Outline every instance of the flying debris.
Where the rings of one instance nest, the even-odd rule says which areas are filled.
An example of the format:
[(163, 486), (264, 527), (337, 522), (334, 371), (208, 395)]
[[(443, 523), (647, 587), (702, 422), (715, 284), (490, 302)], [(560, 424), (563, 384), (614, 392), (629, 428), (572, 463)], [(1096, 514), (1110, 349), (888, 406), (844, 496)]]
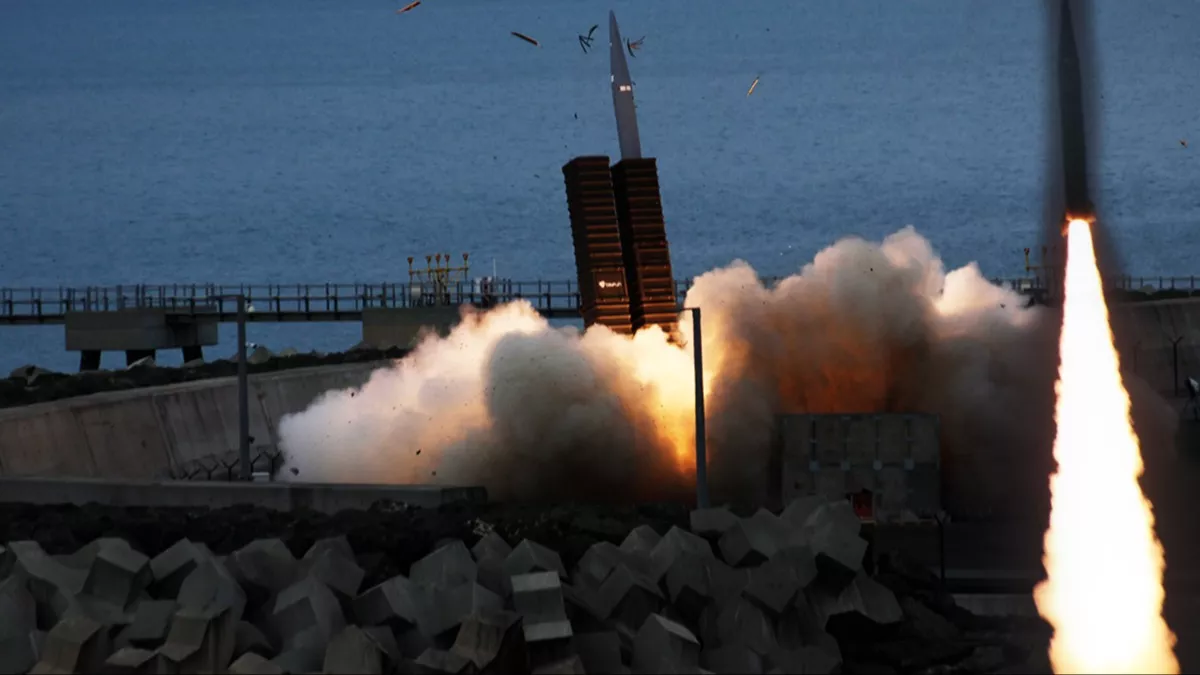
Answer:
[(396, 10), (396, 14), (402, 14), (410, 11), (414, 9), (422, 4), (422, 0), (414, 0), (414, 1), (400, 9)]
[(536, 40), (524, 34), (514, 31), (510, 31), (511, 35), (523, 40), (537, 47), (540, 47), (540, 43)]
[(753, 81), (748, 90), (746, 96), (749, 97), (755, 90), (760, 80), (760, 77), (756, 77)]
[(628, 52), (630, 56), (636, 58), (634, 51), (640, 49), (645, 38), (644, 36), (635, 41), (626, 40), (626, 45)]
[(588, 48), (592, 47), (593, 35), (594, 31), (598, 28), (598, 25), (593, 25), (589, 30), (586, 36), (581, 34), (578, 37), (581, 48), (585, 53), (588, 53)]

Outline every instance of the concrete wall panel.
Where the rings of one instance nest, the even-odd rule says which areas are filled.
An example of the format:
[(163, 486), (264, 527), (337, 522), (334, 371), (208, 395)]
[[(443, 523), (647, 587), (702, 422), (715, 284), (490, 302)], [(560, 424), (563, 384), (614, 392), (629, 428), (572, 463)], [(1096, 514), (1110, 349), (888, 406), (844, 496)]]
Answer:
[[(168, 454), (170, 466), (178, 466), (210, 455), (221, 455), (238, 450), (238, 415), (236, 382), (226, 382), (210, 387), (184, 392), (159, 394), (153, 397), (161, 417), (164, 431), (170, 439)], [(257, 405), (254, 394), (255, 388), (253, 383), (250, 388), (250, 404), (249, 408), (250, 434), (254, 439), (254, 445), (263, 444), (271, 435), (271, 425), (264, 419), (261, 406)]]
[(914, 462), (928, 464), (936, 464), (940, 462), (940, 454), (939, 431), (937, 420), (929, 416), (908, 418), (908, 427), (910, 455)]
[(1177, 341), (1179, 384), (1188, 376), (1200, 377), (1200, 298), (1174, 300), (1129, 303), (1113, 306), (1112, 311), (1115, 317), (1126, 319), (1123, 323), (1127, 333), (1122, 346), (1125, 359), (1123, 367), (1134, 372), (1160, 392), (1170, 391), (1175, 387), (1176, 358), (1171, 344)]
[(814, 474), (814, 482), (815, 494), (828, 495), (836, 495), (840, 496), (846, 494), (846, 472), (837, 468), (827, 468), (823, 467)]
[(840, 463), (844, 453), (843, 443), (842, 420), (840, 416), (824, 415), (813, 417), (815, 448), (815, 459), (823, 465)]
[[(222, 419), (220, 407), (216, 405), (214, 389), (224, 388), (224, 384), (205, 389), (154, 395), (153, 399), (159, 411), (164, 430), (169, 439), (169, 451), (164, 462), (169, 466), (177, 466), (200, 457), (224, 453), (236, 447), (236, 417), (228, 420)], [(165, 463), (159, 462), (160, 468)]]
[[(47, 476), (144, 479), (159, 476), (166, 470), (204, 457), (225, 455), (238, 448), (237, 378), (218, 379), (100, 394), (0, 411), (0, 476)], [(284, 415), (302, 411), (324, 391), (360, 386), (381, 363), (363, 363), (259, 374), (250, 378), (250, 433), (254, 438), (254, 446), (271, 446), (278, 442), (278, 424)]]
[(940, 448), (938, 442), (938, 422), (936, 416), (915, 414), (848, 414), (810, 415), (785, 415), (779, 419), (778, 445), (781, 486), (779, 493), (785, 503), (799, 496), (818, 494), (831, 498), (840, 498), (868, 489), (874, 496), (875, 516), (881, 520), (891, 520), (909, 515), (932, 516), (940, 506)]
[(869, 464), (877, 458), (877, 445), (876, 420), (871, 418), (851, 417), (844, 421), (846, 456), (851, 462)]
[(905, 418), (897, 416), (888, 416), (879, 419), (877, 424), (879, 451), (879, 460), (886, 462), (899, 462), (905, 460), (907, 453), (907, 434)]
[(896, 466), (887, 466), (878, 471), (876, 475), (876, 488), (872, 491), (876, 492), (879, 509), (886, 513), (897, 513), (911, 507), (912, 491), (909, 484), (908, 473), (903, 468)]
[(4, 475), (95, 475), (95, 467), (85, 435), (73, 413), (68, 410), (66, 414), (51, 410), (45, 410), (20, 417), (11, 416), (0, 423), (0, 472)]
[[(104, 467), (104, 476), (121, 479), (150, 477), (146, 467), (161, 463), (161, 458), (167, 456), (167, 442), (152, 398), (146, 398), (74, 408), (74, 415), (84, 437), (84, 446), (95, 467)], [(160, 458), (159, 461), (148, 462), (146, 458)]]

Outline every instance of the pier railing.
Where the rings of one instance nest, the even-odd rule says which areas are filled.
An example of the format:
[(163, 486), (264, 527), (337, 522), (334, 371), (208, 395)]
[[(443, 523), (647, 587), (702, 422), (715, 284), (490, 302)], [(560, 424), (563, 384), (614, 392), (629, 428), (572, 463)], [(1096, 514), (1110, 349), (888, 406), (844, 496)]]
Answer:
[[(188, 316), (216, 316), (224, 320), (236, 314), (236, 303), (228, 298), (245, 294), (251, 306), (251, 321), (289, 321), (356, 320), (366, 308), (407, 308), (449, 304), (470, 304), (485, 307), (523, 299), (548, 318), (568, 318), (578, 316), (580, 305), (579, 285), (572, 281), (526, 281), (496, 280), (487, 285), (469, 281), (443, 286), (415, 283), (359, 283), (235, 285), (192, 284), (128, 285), (100, 287), (0, 288), (0, 324), (28, 324), (61, 323), (68, 312), (107, 312), (134, 309), (163, 309), (172, 314)], [(1199, 277), (1125, 277), (1109, 279), (1111, 289), (1138, 290), (1143, 289), (1196, 291)], [(1027, 293), (1043, 287), (1036, 277), (993, 279), (992, 282), (1018, 291)], [(693, 280), (676, 281), (677, 295), (681, 303)], [(762, 280), (769, 286), (780, 279), (767, 277)]]

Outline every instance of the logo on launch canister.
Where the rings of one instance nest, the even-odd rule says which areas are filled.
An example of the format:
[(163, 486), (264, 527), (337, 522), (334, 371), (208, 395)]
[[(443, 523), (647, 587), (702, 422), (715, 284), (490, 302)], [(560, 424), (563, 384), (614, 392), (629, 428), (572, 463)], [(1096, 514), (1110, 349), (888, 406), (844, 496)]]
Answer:
[(625, 296), (625, 282), (623, 270), (607, 270), (595, 272), (594, 277), (598, 296), (609, 299), (623, 299)]

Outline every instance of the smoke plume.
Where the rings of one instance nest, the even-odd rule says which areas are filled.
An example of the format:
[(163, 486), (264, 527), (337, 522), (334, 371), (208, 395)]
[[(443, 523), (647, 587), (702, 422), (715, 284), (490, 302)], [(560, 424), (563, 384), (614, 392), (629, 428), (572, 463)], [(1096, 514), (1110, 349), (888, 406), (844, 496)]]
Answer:
[[(797, 274), (766, 288), (750, 266), (740, 261), (698, 277), (686, 302), (702, 309), (710, 480), (715, 499), (758, 499), (765, 493), (774, 417), (781, 413), (927, 412), (939, 414), (947, 498), (958, 513), (980, 513), (1042, 505), (1050, 467), (1058, 316), (1046, 308), (1028, 306), (1021, 295), (989, 283), (974, 264), (947, 273), (928, 242), (909, 226), (877, 244), (850, 237), (821, 252)], [(596, 326), (587, 331), (551, 328), (529, 305), (518, 301), (482, 314), (469, 311), (446, 338), (428, 337), (406, 358), (375, 372), (361, 389), (327, 392), (305, 411), (282, 420), (280, 434), (288, 464), (280, 474), (290, 481), (399, 482), (484, 485), (494, 499), (596, 499), (621, 501), (686, 498), (694, 483), (694, 378), (691, 346), (675, 347), (659, 329), (645, 330), (630, 338)], [(691, 336), (690, 312), (679, 322), (682, 337)]]

